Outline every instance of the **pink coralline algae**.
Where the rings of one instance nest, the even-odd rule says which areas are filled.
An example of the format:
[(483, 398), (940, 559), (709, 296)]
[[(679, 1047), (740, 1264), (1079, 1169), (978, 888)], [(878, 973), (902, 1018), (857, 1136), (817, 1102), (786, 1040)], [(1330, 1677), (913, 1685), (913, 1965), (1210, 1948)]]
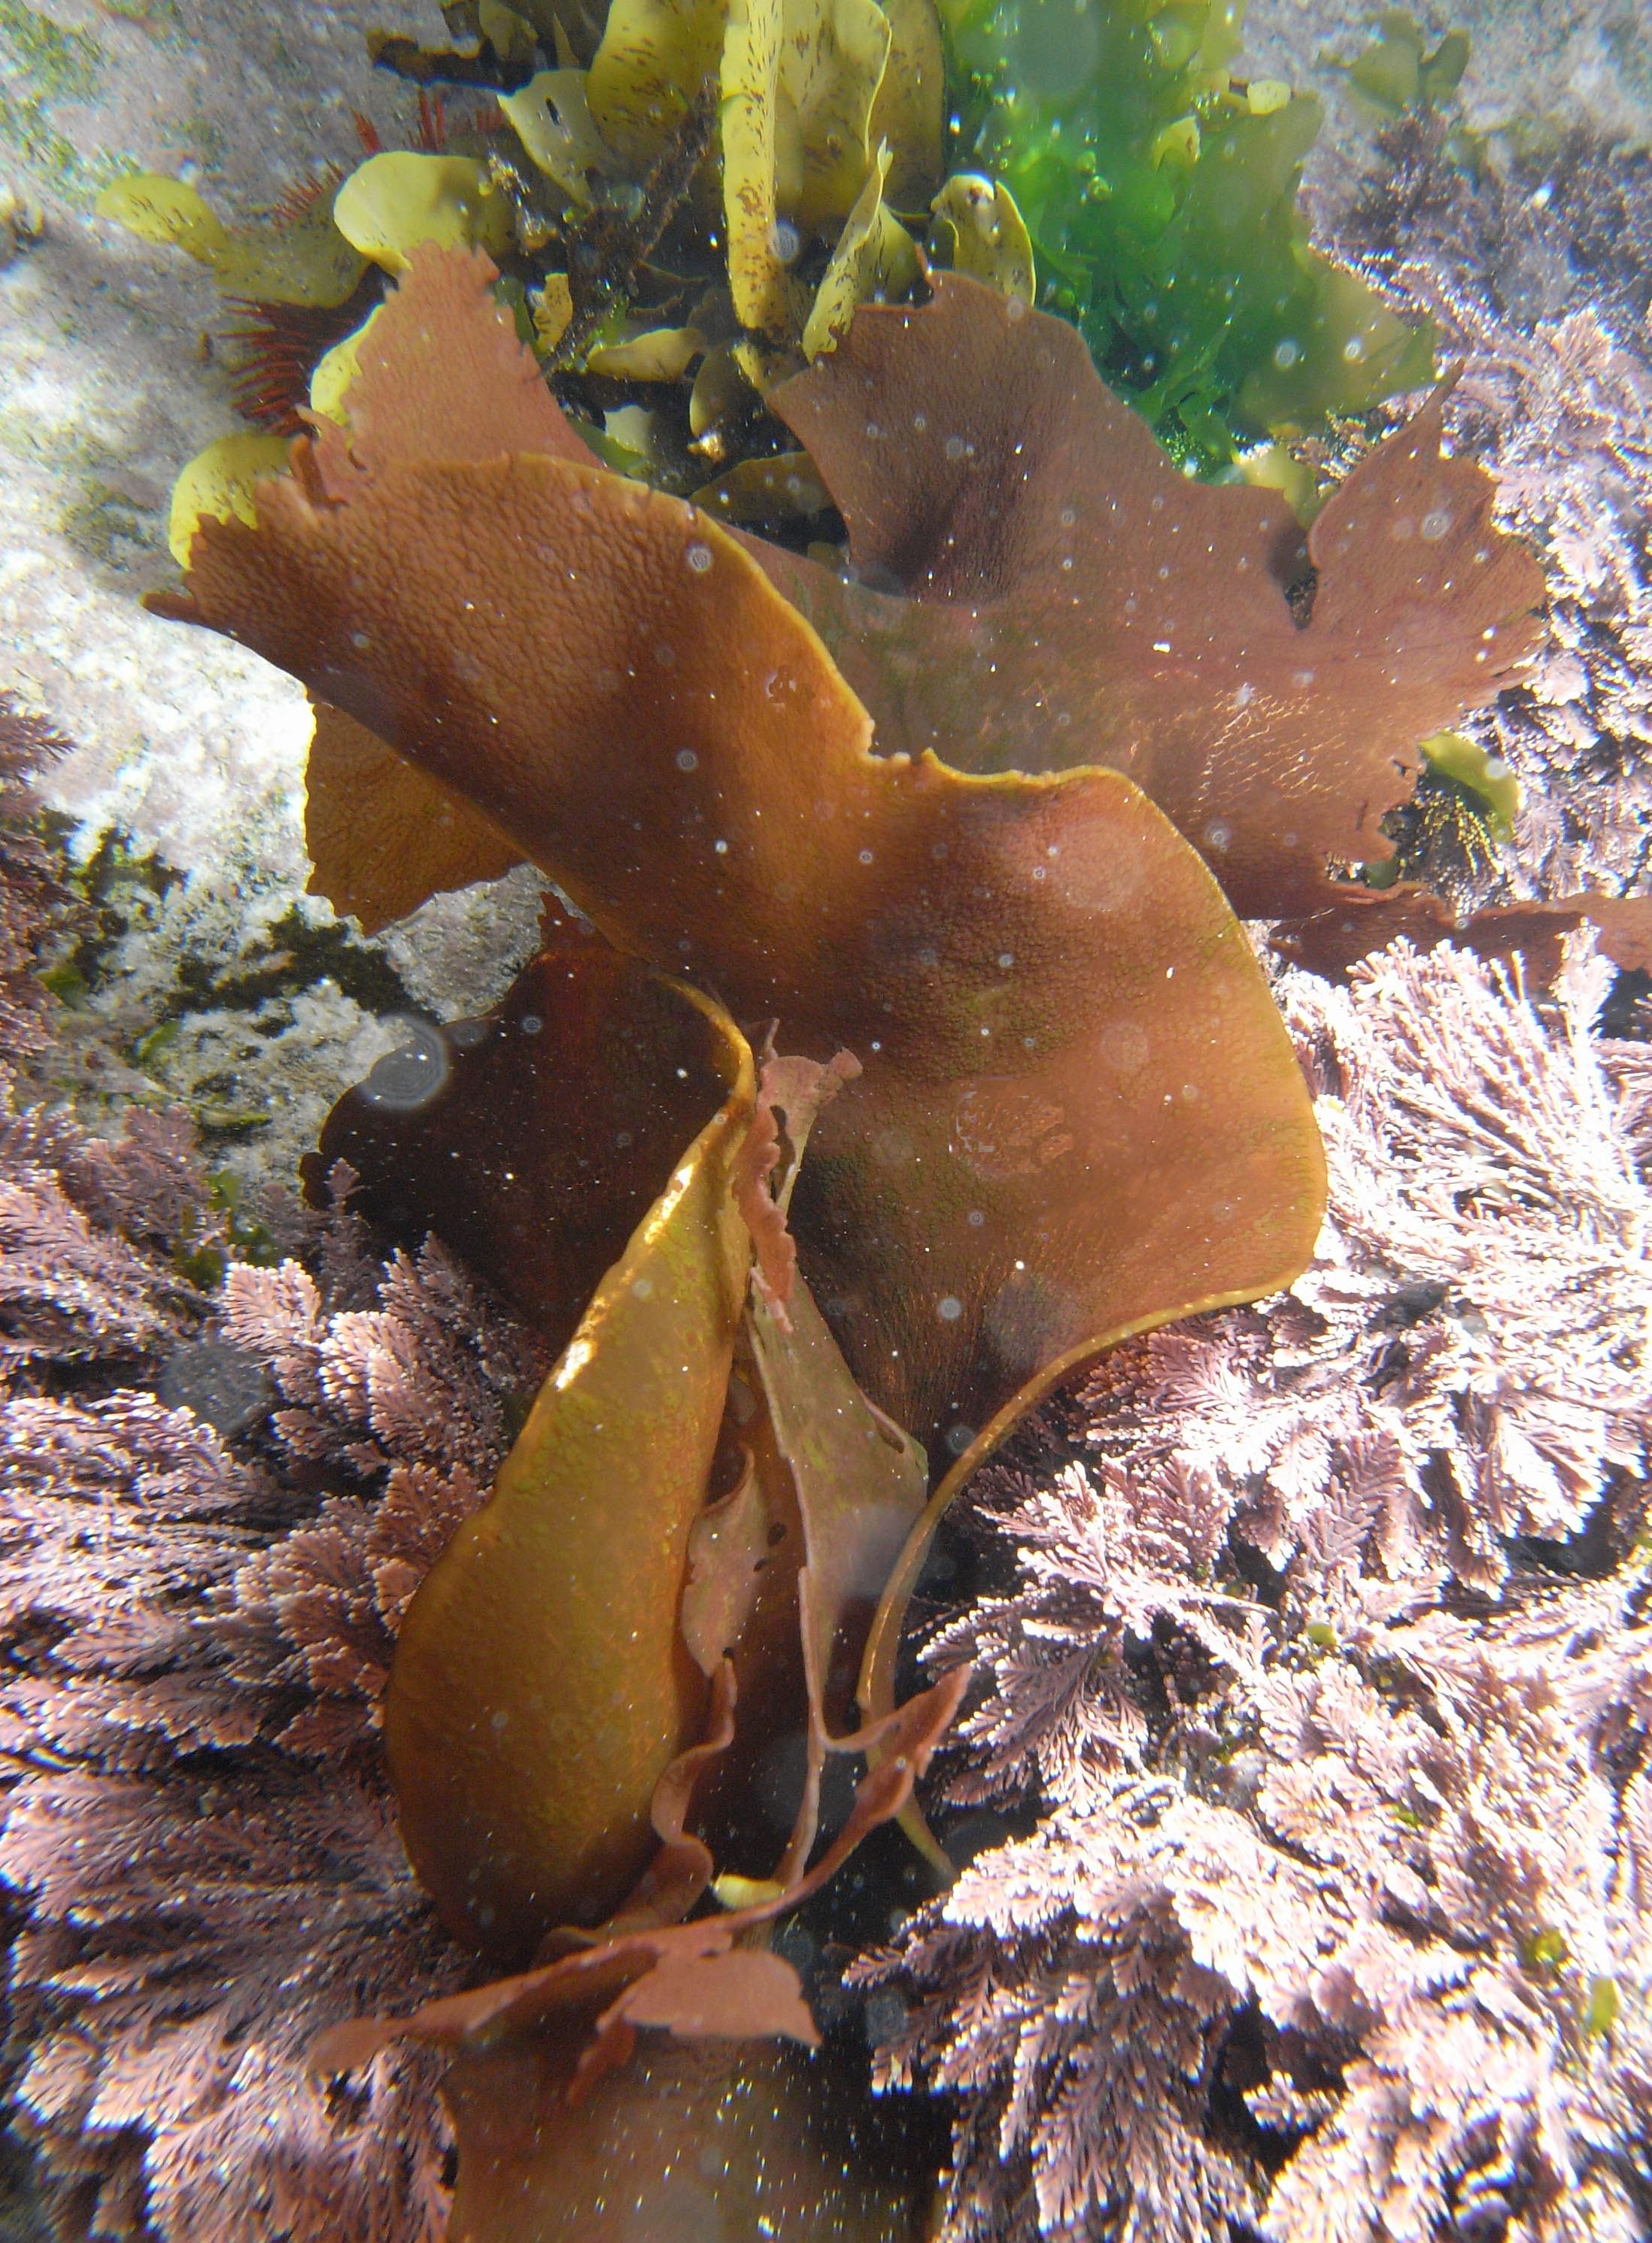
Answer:
[(949, 2087), (960, 2099), (942, 2233), (950, 2243), (1096, 2238), (1216, 2243), (1237, 2230), (1285, 2243), (1639, 2237), (1652, 2192), (1652, 1627), (1648, 1626), (1645, 1466), (1652, 1389), (1643, 1054), (1591, 1033), (1610, 974), (1574, 944), (1553, 1004), (1455, 950), (1380, 954), (1344, 991), (1291, 973), (1279, 991), (1318, 1098), (1332, 1168), (1331, 1213), (1313, 1267), (1271, 1303), (1204, 1318), (1118, 1351), (1042, 1430), (1067, 1456), (1052, 1477), (1002, 1465), (977, 1483), (976, 1522), (1013, 1548), (1014, 1585), (944, 1626), (928, 1648), (937, 1666), (969, 1655), (988, 1675), (951, 1776), (957, 1802), (1035, 1797), (1042, 1815), (1033, 1835), (985, 1853), (861, 1975), (906, 2012), (879, 2059), (886, 2078)]
[[(449, 2139), (428, 2054), (388, 2052), (347, 2089), (316, 2084), (306, 2059), (319, 2032), (367, 2008), (451, 1990), (465, 1968), (406, 1866), (377, 1739), (378, 1701), (404, 1603), (507, 1445), (506, 1398), (543, 1372), (539, 1356), (434, 1246), (378, 1271), (338, 1216), (316, 1256), (340, 1299), (377, 1304), (329, 1308), (303, 1269), (232, 1266), (217, 1301), (156, 1307), (158, 1256), (120, 1228), (119, 1153), (62, 1129), (58, 1167), (46, 1165), (42, 1123), (11, 1124), (24, 1155), (0, 1142), (0, 1186), (43, 1209), (60, 1296), (73, 1248), (82, 1272), (59, 1357), (10, 1352), (11, 1395), (0, 1404), (0, 1468), (4, 1476), (0, 1872), (24, 1920), (10, 1969), (17, 2118), (60, 2232), (188, 2243), (320, 2242), (435, 2243), (446, 2227)], [(265, 1431), (229, 1446), (201, 1416), (131, 1384), (89, 1398), (60, 1388), (64, 1358), (79, 1354), (174, 1388), (190, 1368), (198, 1400), (266, 1365), (276, 1407)], [(96, 1174), (105, 1189), (91, 1213), (68, 1196)]]
[(1629, 895), (1644, 882), (1644, 832), (1652, 789), (1652, 589), (1642, 531), (1652, 495), (1652, 331), (1647, 320), (1646, 251), (1652, 211), (1645, 157), (1572, 143), (1511, 168), (1454, 163), (1446, 120), (1413, 114), (1383, 135), (1381, 165), (1345, 212), (1327, 214), (1339, 253), (1440, 326), (1445, 354), (1463, 366), (1453, 407), (1453, 437), (1495, 473), (1500, 518), (1542, 552), (1548, 587), (1544, 640), (1523, 679), (1465, 727), (1520, 777), (1524, 803), (1509, 842), (1447, 884), (1466, 912), (1495, 899), (1566, 894), (1583, 887)]
[(29, 781), (68, 750), (69, 743), (43, 719), (24, 713), (9, 697), (0, 694), (0, 1074), (9, 1074), (19, 1063), (39, 1050), (46, 1040), (47, 994), (34, 976), (37, 948), (46, 921), (59, 896), (49, 855), (36, 828), (37, 805)]
[[(120, 1141), (93, 1140), (59, 1116), (8, 1113), (0, 1104), (0, 1378), (76, 1363), (129, 1364), (171, 1346), (199, 1318), (204, 1304), (167, 1251), (192, 1228), (204, 1239), (215, 1227), (205, 1206), (204, 1185), (173, 1118), (133, 1112)], [(115, 1227), (116, 1210), (134, 1214), (131, 1229)]]

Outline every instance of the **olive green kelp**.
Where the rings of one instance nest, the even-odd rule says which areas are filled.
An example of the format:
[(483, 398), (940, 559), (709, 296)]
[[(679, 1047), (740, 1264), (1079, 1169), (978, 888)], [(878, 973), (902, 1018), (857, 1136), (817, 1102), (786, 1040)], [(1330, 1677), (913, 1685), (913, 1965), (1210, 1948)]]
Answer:
[[(455, 1041), (447, 1090), (415, 1115), (353, 1100), (327, 1136), (411, 1221), (434, 1221), (564, 1347), (487, 1507), (457, 1538), (410, 1610), (392, 1680), (387, 1737), (410, 1853), (453, 1928), (502, 1964), (539, 1966), (408, 2025), (480, 2062), (536, 2021), (567, 2048), (578, 2093), (646, 2027), (692, 2036), (812, 2031), (786, 1965), (753, 1943), (877, 1822), (901, 1811), (963, 1683), (956, 1675), (897, 1709), (891, 1655), (913, 1565), (948, 1488), (1062, 1371), (1129, 1331), (1285, 1283), (1310, 1254), (1324, 1201), (1321, 1152), (1295, 1058), (1242, 931), (1204, 865), (1132, 783), (1105, 769), (968, 776), (930, 756), (877, 756), (866, 711), (744, 547), (698, 513), (592, 465), (550, 401), (472, 253), (421, 249), (361, 350), (346, 411), (190, 542), (187, 591), (165, 610), (231, 632), (304, 679), (319, 702), (310, 813), (320, 879), (370, 914), (520, 853), (550, 871), (590, 925), (562, 924), (502, 1014)], [(779, 1862), (765, 1849), (749, 1792), (765, 1726), (786, 1719), (808, 1739), (793, 1829)], [(868, 1757), (853, 1812), (811, 1867), (821, 1769), (839, 1751)], [(788, 1061), (754, 1049), (740, 1025), (777, 1020)]]

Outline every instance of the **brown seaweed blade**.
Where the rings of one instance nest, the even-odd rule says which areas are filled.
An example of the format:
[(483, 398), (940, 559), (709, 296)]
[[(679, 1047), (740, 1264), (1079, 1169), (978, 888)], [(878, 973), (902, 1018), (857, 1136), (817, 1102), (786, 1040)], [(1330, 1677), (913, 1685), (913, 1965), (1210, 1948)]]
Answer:
[[(926, 1433), (1001, 1425), (1065, 1364), (1140, 1324), (1282, 1283), (1310, 1251), (1324, 1187), (1307, 1097), (1260, 973), (1210, 875), (1135, 786), (1111, 771), (982, 778), (869, 753), (869, 722), (813, 636), (741, 549), (691, 510), (543, 449), (451, 462), (373, 450), (368, 415), (354, 452), (341, 431), (299, 450), (296, 478), (260, 488), (258, 526), (206, 524), (192, 553), (192, 612), (260, 647), (507, 832), (618, 946), (693, 975), (746, 1018), (780, 1014), (790, 1041), (857, 1049), (866, 1068), (815, 1128), (816, 1189), (795, 1200), (805, 1274), (819, 1271), (849, 1361), (878, 1398)], [(730, 1197), (733, 1095), (603, 1283), (485, 1510), (455, 1540), (408, 1615), (391, 1694), (388, 1734), (412, 1855), (454, 1924), (504, 1953), (566, 1914), (594, 1914), (647, 1847), (647, 1794), (695, 1734), (704, 1691), (675, 1625), (691, 1531), (710, 1484), (747, 1238)], [(871, 1823), (899, 1811), (962, 1685), (959, 1676), (854, 1735), (875, 1757), (845, 1832), (799, 1883), (808, 1820), (772, 1899), (721, 1921), (632, 1930), (414, 2026), (419, 2037), (463, 2042), (604, 2003), (577, 2083), (624, 2058), (640, 2028), (794, 2030), (786, 1988), (735, 1943), (814, 1889)], [(811, 1541), (802, 1612), (815, 1679), (811, 1731), (824, 1734), (825, 1663), (864, 1584), (820, 1562)], [(792, 1385), (806, 1418), (849, 1380), (822, 1324)], [(784, 1429), (787, 1384), (770, 1363), (778, 1450), (807, 1478), (812, 1427)], [(617, 1595), (613, 1552), (636, 1545), (637, 1580)], [(880, 1573), (917, 1494), (914, 1481), (876, 1558)], [(402, 366), (415, 397), (428, 349)]]
[(415, 908), (433, 892), (499, 878), (521, 861), (521, 851), (458, 796), (389, 750), (367, 727), (321, 701), (314, 702), (314, 726), (307, 770), (306, 842), (314, 866), (307, 890), (326, 895), (340, 913), (354, 913), (369, 934)]
[(704, 1015), (718, 1047), (723, 1096), (599, 1286), (500, 1472), (488, 1505), (462, 1526), (415, 1597), (401, 1628), (386, 1705), (386, 1741), (408, 1856), (450, 1928), (472, 1945), (518, 1960), (555, 1924), (600, 1920), (623, 1898), (653, 1849), (650, 1801), (673, 1757), (695, 1742), (704, 1720), (706, 1690), (678, 1633), (678, 1614), (691, 1527), (705, 1502), (719, 1432), (750, 1247), (731, 1196), (730, 1169), (753, 1110), (755, 1083), (750, 1050), (717, 1007), (684, 989), (678, 1001)]
[(479, 460), (529, 451), (583, 461), (590, 455), (547, 388), (533, 356), (519, 343), (511, 312), (487, 292), (497, 270), (480, 251), (441, 247), (428, 241), (411, 249), (408, 272), (361, 340), (356, 354), (357, 374), (347, 387), (348, 435), (333, 421), (316, 422), (317, 440), (334, 480), (341, 483), (352, 471), (367, 475), (394, 460)]
[(1355, 961), (1402, 937), (1424, 953), (1448, 940), (1487, 958), (1521, 953), (1532, 981), (1541, 986), (1551, 981), (1561, 967), (1562, 939), (1586, 919), (1595, 930), (1601, 948), (1617, 965), (1627, 969), (1652, 970), (1652, 896), (1574, 895), (1551, 899), (1528, 899), (1486, 907), (1459, 926), (1450, 904), (1430, 890), (1409, 882), (1382, 891), (1351, 882), (1333, 889), (1320, 910), (1275, 930), (1274, 946), (1282, 956), (1329, 979), (1342, 979)]
[[(358, 344), (347, 436), (308, 415), (334, 490), (391, 459), (485, 459), (528, 451), (582, 460), (589, 456), (519, 344), (509, 313), (485, 293), (495, 268), (479, 253), (422, 245), (412, 251), (413, 286), (394, 292)], [(368, 933), (409, 912), (436, 890), (499, 877), (521, 859), (521, 852), (450, 791), (393, 754), (364, 723), (319, 700), (307, 775), (306, 841), (314, 866), (308, 887), (357, 917)], [(416, 390), (405, 378), (410, 358), (420, 367)]]
[(1118, 1331), (1286, 1283), (1311, 1250), (1323, 1191), (1317, 1136), (1293, 1056), (1241, 932), (1208, 872), (1135, 786), (1109, 771), (980, 778), (868, 753), (869, 723), (813, 635), (738, 546), (690, 509), (595, 469), (533, 456), (474, 467), (392, 465), (354, 484), (342, 505), (286, 480), (260, 486), (259, 527), (205, 523), (194, 543), (187, 613), (239, 636), (342, 705), (371, 705), (373, 729), (506, 831), (618, 945), (713, 987), (742, 1019), (780, 1016), (790, 1044), (854, 1049), (867, 1070), (823, 1117), (796, 1215), (804, 1267), (867, 1392), (921, 1438), (987, 1419)]
[[(487, 2047), (560, 2019), (573, 2019), (578, 2031), (598, 2004), (603, 2006), (590, 2049), (600, 2052), (583, 2067), (588, 2080), (630, 2051), (626, 2034), (630, 2021), (693, 2037), (706, 2029), (703, 2011), (671, 2011), (670, 1987), (646, 1984), (661, 1963), (675, 1968), (743, 1951), (740, 1943), (795, 1909), (828, 1883), (869, 1833), (902, 1813), (964, 1695), (969, 1670), (961, 1667), (873, 1726), (860, 1741), (879, 1754), (860, 1781), (844, 1825), (807, 1872), (771, 1897), (738, 1910), (682, 1923), (623, 1931), (549, 1963), (428, 2004), (406, 2017), (354, 2019), (321, 2037), (310, 2060), (318, 2074), (355, 2069), (392, 2043), (407, 2038), (451, 2049)], [(813, 2039), (814, 2028), (790, 2007), (792, 1988), (774, 1981), (775, 2006), (765, 2017), (734, 2020), (741, 2033), (781, 2031)], [(721, 2020), (711, 2031), (729, 2030)]]
[[(416, 1599), (398, 1650), (388, 1707), (388, 1736), (409, 1849), (455, 1931), (502, 1957), (519, 1958), (567, 1912), (587, 1923), (617, 1903), (653, 1832), (660, 1848), (603, 1936), (676, 1922), (704, 1891), (714, 1859), (688, 1816), (734, 1850), (729, 1866), (770, 1879), (751, 1782), (764, 1748), (790, 1727), (808, 1734), (810, 1775), (779, 1882), (800, 1877), (815, 1835), (813, 1780), (847, 1708), (873, 1606), (925, 1497), (922, 1454), (863, 1402), (802, 1285), (792, 1283), (793, 1328), (742, 1350), (745, 1400), (724, 1415), (722, 1394), (749, 1238), (752, 1191), (737, 1186), (755, 1130), (732, 1148), (727, 1105), (681, 1162), (670, 1149), (720, 1097), (743, 1044), (717, 1009), (556, 919), (550, 947), (523, 976), (496, 1017), (462, 1026), (442, 1088), (421, 1104), (401, 1105), (369, 1084), (341, 1102), (327, 1128), (318, 1175), (342, 1155), (360, 1163), (364, 1205), (418, 1232), (432, 1223), (489, 1274), (531, 1276), (547, 1325), (581, 1283), (570, 1271), (632, 1243), (603, 1281), (475, 1528), (462, 1533)], [(831, 1070), (783, 1061), (765, 1071), (783, 1087), (793, 1159), (820, 1096), (853, 1067), (842, 1055)], [(712, 1132), (723, 1140), (716, 1223), (679, 1240), (673, 1197), (705, 1181)], [(720, 1419), (745, 1451), (745, 1467), (728, 1496), (705, 1509)], [(626, 1755), (652, 1698), (681, 1749), (646, 1791), (659, 1752)], [(704, 1741), (691, 1743), (703, 1688), (688, 1687), (683, 1649), (713, 1687)], [(657, 1183), (662, 1194), (639, 1225), (636, 1202)]]
[[(771, 403), (802, 441), (850, 527), (849, 575), (753, 543), (775, 582), (812, 621), (875, 721), (882, 750), (934, 751), (961, 769), (1039, 771), (1102, 762), (1133, 777), (1210, 862), (1241, 913), (1278, 917), (1322, 897), (1326, 856), (1360, 861), (1389, 853), (1378, 821), (1409, 792), (1419, 738), (1492, 698), (1534, 643), (1544, 582), (1535, 556), (1491, 522), (1492, 480), (1472, 461), (1441, 456), (1439, 396), (1353, 471), (1304, 538), (1276, 494), (1190, 481), (1096, 374), (1078, 333), (961, 275), (938, 275), (927, 306), (863, 307), (839, 347), (776, 391)], [(1316, 578), (1305, 626), (1285, 592)]]
[[(683, 2210), (683, 2158), (708, 2186), (690, 2192), (691, 2205), (721, 2207), (739, 2222), (774, 2188), (772, 2233), (794, 2243), (898, 2243), (914, 2234), (921, 2190), (909, 2172), (852, 2172), (837, 2125), (821, 2126), (821, 2097), (832, 2090), (786, 2061), (786, 2043), (815, 2044), (819, 2037), (792, 1967), (761, 1944), (768, 1926), (826, 1885), (872, 1829), (901, 1814), (955, 1711), (968, 1678), (961, 1667), (866, 1732), (880, 1757), (859, 1783), (847, 1821), (813, 1868), (754, 1906), (691, 1922), (622, 1930), (530, 1971), (428, 2004), (408, 2017), (359, 2020), (324, 2036), (311, 2060), (318, 2073), (354, 2069), (400, 2038), (426, 2041), (454, 2053), (448, 2085), (461, 2150), (452, 2233), (501, 2243), (510, 2238), (620, 2239), (633, 2233), (636, 2212)], [(724, 2151), (720, 2172), (705, 2164), (707, 2147)], [(778, 2037), (779, 2051), (752, 2044)]]
[[(720, 1212), (711, 1233), (673, 1238), (709, 1130), (603, 1283), (479, 1519), (458, 1538), (414, 1604), (399, 1648), (388, 1705), (388, 1736), (408, 1847), (455, 1930), (503, 1957), (554, 1930), (552, 1950), (610, 1948), (680, 1921), (703, 1893), (714, 1863), (699, 1829), (732, 1834), (736, 1856), (774, 1897), (800, 1883), (815, 1837), (818, 1774), (827, 1750), (861, 1750), (864, 1736), (838, 1741), (873, 1606), (925, 1495), (923, 1457), (860, 1398), (804, 1288), (793, 1281), (789, 1332), (759, 1308), (765, 1337), (741, 1358), (752, 1385), (724, 1424), (738, 1424), (746, 1468), (726, 1499), (698, 1509), (712, 1473), (713, 1391), (691, 1374), (709, 1349), (726, 1374), (730, 1317), (745, 1263), (752, 1191), (735, 1186), (748, 1146), (773, 1141), (772, 1127), (723, 1152)], [(458, 1059), (470, 1076), (367, 1141), (369, 1204), (414, 1175), (449, 1235), (466, 1235), (488, 1198), (488, 1168), (450, 1158), (455, 1137), (491, 1102), (517, 1114), (529, 1163), (539, 1137), (559, 1134), (609, 1224), (636, 1159), (612, 1150), (603, 1099), (572, 1097), (560, 1134), (536, 1114), (534, 1054), (551, 1030), (551, 1073), (570, 1087), (632, 1067), (644, 1081), (671, 1075), (682, 1039), (648, 1035), (650, 988), (691, 1013), (683, 992), (594, 943), (566, 934), (529, 973), (496, 1022)], [(594, 2062), (620, 2061), (642, 2023), (696, 2032), (813, 2030), (784, 1966), (738, 1950), (729, 1957), (664, 1949), (647, 1988), (616, 2009)], [(556, 1923), (555, 1900), (571, 1896), (583, 1919), (621, 1897), (614, 1852), (641, 1842), (640, 1771), (617, 1766), (662, 1659), (684, 1648), (713, 1688), (705, 1739), (678, 1752), (655, 1782), (648, 1816), (660, 1848), (615, 1917), (586, 1940)], [(778, 1716), (808, 1734), (808, 1776), (780, 1869), (750, 1855), (768, 1817), (752, 1806), (752, 1775)], [(783, 1061), (765, 1072), (783, 1088), (794, 1160), (821, 1098), (853, 1066), (842, 1054), (831, 1069)], [(523, 1014), (521, 998), (564, 984), (612, 1000), (602, 1015), (610, 1041), (580, 1051), (578, 1007), (563, 1020)], [(604, 1527), (620, 1537), (624, 1586), (592, 1570)], [(631, 1812), (591, 1813), (617, 1775)], [(543, 1228), (552, 1238), (571, 1209), (550, 1196)], [(704, 1313), (708, 1251), (720, 1311)], [(630, 1327), (642, 1318), (653, 1336), (640, 1353)], [(749, 1702), (736, 1734), (736, 1673)]]
[(795, 1585), (808, 1714), (805, 1794), (779, 1877), (787, 1883), (802, 1871), (816, 1837), (820, 1781), (828, 1751), (861, 1748), (852, 1729), (851, 1705), (867, 1636), (879, 1600), (925, 1502), (927, 1472), (922, 1449), (869, 1405), (857, 1386), (806, 1283), (798, 1283), (788, 1330), (759, 1297), (751, 1305), (750, 1329), (766, 1408), (801, 1524), (805, 1561)]

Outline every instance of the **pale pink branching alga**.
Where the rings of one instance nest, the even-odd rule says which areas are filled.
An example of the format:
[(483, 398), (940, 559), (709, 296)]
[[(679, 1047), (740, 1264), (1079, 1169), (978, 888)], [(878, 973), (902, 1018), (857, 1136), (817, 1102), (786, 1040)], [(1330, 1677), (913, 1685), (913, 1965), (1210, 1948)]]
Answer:
[(880, 2058), (886, 2078), (949, 2087), (960, 2099), (944, 2232), (950, 2242), (1222, 2243), (1237, 2227), (1276, 2243), (1402, 2243), (1642, 2237), (1652, 2212), (1652, 1660), (1644, 1475), (1652, 1404), (1652, 1303), (1642, 1053), (1593, 1034), (1611, 972), (1580, 941), (1541, 1008), (1516, 978), (1448, 947), (1420, 959), (1401, 945), (1366, 963), (1346, 990), (1287, 973), (1279, 991), (1312, 1083), (1331, 1161), (1331, 1211), (1314, 1263), (1286, 1296), (1156, 1335), (1116, 1354), (1046, 1428), (1069, 1452), (1053, 1477), (1001, 1465), (977, 1484), (977, 1513), (1004, 1541), (1014, 1584), (943, 1626), (928, 1649), (937, 1666), (968, 1655), (987, 1676), (951, 1780), (955, 1799), (1032, 1798), (1042, 1815), (1034, 1835), (987, 1852), (862, 1975), (906, 2000), (906, 2023)]

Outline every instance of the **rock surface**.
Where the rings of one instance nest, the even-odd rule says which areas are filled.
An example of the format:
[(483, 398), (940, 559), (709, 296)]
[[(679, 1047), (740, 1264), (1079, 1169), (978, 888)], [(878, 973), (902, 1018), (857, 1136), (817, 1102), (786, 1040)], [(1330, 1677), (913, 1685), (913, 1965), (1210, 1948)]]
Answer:
[[(299, 687), (248, 652), (145, 613), (141, 595), (176, 577), (165, 535), (170, 489), (179, 467), (234, 423), (225, 302), (206, 270), (94, 216), (97, 191), (120, 169), (154, 168), (190, 177), (226, 215), (252, 214), (323, 166), (359, 158), (358, 111), (393, 145), (409, 138), (408, 89), (369, 67), (363, 37), (367, 21), (439, 35), (435, 9), (300, 4), (274, 10), (213, 0), (53, 0), (51, 13), (0, 0), (0, 689), (55, 721), (77, 749), (50, 777), (48, 798), (73, 825), (73, 854), (91, 871), (101, 927), (97, 985), (77, 996), (53, 1087), (86, 1108), (135, 1091), (188, 1104), (227, 1166), (285, 1180), (333, 1098), (393, 1042), (399, 1014), (471, 1012), (489, 1003), (533, 940), (537, 886), (519, 876), (496, 902), (475, 895), (434, 903), (382, 944), (368, 946), (303, 891), (302, 775), (310, 720)], [(115, 832), (145, 868), (134, 879), (98, 862), (99, 845)]]

